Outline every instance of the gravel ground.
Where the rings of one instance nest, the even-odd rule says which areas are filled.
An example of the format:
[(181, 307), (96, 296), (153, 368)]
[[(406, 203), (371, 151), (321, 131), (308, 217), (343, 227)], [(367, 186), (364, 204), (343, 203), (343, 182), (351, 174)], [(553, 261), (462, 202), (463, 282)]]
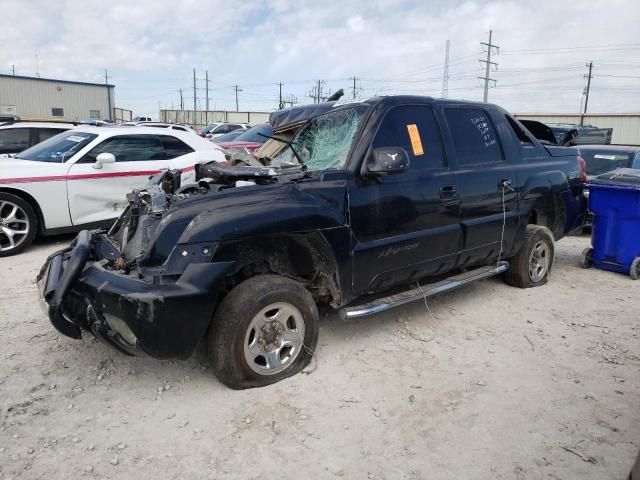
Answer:
[(559, 242), (552, 279), (547, 286), (526, 291), (506, 286), (500, 279), (491, 279), (429, 300), (429, 310), (420, 302), (367, 319), (345, 325), (334, 315), (322, 320), (316, 361), (303, 373), (270, 387), (238, 392), (227, 389), (214, 378), (202, 348), (187, 362), (124, 357), (88, 336), (79, 342), (57, 335), (39, 308), (33, 280), (46, 255), (70, 240), (66, 237), (41, 241), (23, 255), (0, 259), (0, 417), (0, 478), (60, 478), (251, 479), (301, 475), (305, 478), (392, 479), (623, 479), (628, 474), (640, 446), (640, 300), (638, 283), (623, 275), (579, 268), (579, 255), (590, 239), (572, 236)]

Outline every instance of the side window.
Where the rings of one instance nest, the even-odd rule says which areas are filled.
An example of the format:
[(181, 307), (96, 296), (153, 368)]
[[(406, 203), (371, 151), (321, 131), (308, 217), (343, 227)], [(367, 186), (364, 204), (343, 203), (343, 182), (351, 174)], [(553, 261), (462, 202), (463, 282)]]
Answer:
[(224, 134), (229, 132), (229, 129), (227, 125), (220, 125), (214, 129), (212, 133), (215, 134)]
[(638, 169), (640, 169), (640, 152), (637, 152), (635, 155), (631, 168)]
[(388, 147), (401, 147), (408, 153), (410, 160), (410, 169), (437, 169), (444, 168), (446, 164), (441, 134), (432, 109), (427, 106), (410, 105), (412, 106), (398, 106), (389, 111), (383, 120), (372, 144), (373, 148)]
[(487, 113), (481, 109), (469, 108), (447, 108), (444, 113), (451, 133), (458, 162), (460, 166), (499, 162), (504, 159), (496, 131)]
[(194, 152), (194, 150), (186, 144), (179, 139), (171, 136), (160, 136), (160, 140), (163, 146), (166, 155), (166, 159), (171, 159)]
[(106, 152), (111, 153), (115, 156), (117, 162), (164, 160), (166, 159), (163, 147), (157, 136), (153, 135), (125, 135), (123, 136), (111, 137), (96, 146), (83, 157), (82, 163), (94, 163), (98, 154)]
[(67, 131), (62, 129), (48, 128), (42, 128), (37, 130), (39, 136), (39, 140), (37, 141), (41, 142), (61, 133), (65, 131)]
[(236, 124), (232, 124), (234, 125), (228, 125), (228, 132), (234, 131), (241, 128), (241, 126)]
[(524, 130), (513, 118), (508, 115), (504, 115), (507, 121), (520, 143), (522, 147), (535, 147), (532, 141)]
[(7, 129), (0, 130), (0, 154), (13, 153), (18, 153), (30, 147), (30, 132), (28, 128), (9, 128)]

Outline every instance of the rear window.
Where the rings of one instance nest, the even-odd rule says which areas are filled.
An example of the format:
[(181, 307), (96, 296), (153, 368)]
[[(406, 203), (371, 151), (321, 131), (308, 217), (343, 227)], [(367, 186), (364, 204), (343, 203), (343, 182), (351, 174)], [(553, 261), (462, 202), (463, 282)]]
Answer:
[(164, 136), (160, 136), (160, 140), (164, 148), (166, 156), (166, 159), (171, 159), (194, 152), (194, 150), (182, 141), (180, 139), (170, 136), (166, 136), (162, 135)]
[(0, 130), (0, 154), (17, 153), (23, 151), (29, 147), (30, 130), (27, 128), (10, 128), (6, 129)]
[(591, 176), (596, 176), (620, 168), (625, 168), (629, 165), (631, 156), (629, 152), (602, 151), (594, 152), (581, 150), (581, 155), (586, 164), (587, 174)]
[(447, 108), (444, 113), (451, 133), (459, 166), (499, 162), (504, 159), (495, 128), (487, 113), (481, 109), (469, 108)]

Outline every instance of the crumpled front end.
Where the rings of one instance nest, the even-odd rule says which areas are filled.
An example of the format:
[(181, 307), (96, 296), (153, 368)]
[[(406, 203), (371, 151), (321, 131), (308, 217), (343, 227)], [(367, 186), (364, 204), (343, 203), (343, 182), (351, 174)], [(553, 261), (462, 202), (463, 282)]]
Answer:
[(159, 190), (136, 191), (129, 197), (130, 205), (108, 233), (100, 231), (81, 231), (70, 246), (51, 255), (44, 264), (37, 279), (41, 299), (52, 324), (61, 333), (72, 338), (80, 338), (83, 331), (87, 331), (128, 355), (143, 352), (155, 358), (186, 358), (192, 353), (208, 327), (219, 297), (225, 286), (225, 279), (234, 262), (211, 262), (217, 246), (213, 242), (174, 245), (169, 256), (156, 264), (149, 260), (148, 253), (156, 229), (160, 228), (169, 197)]

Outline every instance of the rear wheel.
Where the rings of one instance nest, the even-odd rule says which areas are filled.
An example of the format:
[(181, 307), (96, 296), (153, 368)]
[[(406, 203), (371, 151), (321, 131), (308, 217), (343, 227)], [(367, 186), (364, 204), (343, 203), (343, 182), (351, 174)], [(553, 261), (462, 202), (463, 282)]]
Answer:
[(528, 225), (525, 232), (523, 244), (518, 252), (510, 261), (510, 266), (505, 275), (505, 280), (508, 284), (522, 288), (529, 288), (544, 285), (548, 280), (552, 266), (554, 257), (554, 236), (548, 228), (536, 225)]
[(19, 253), (32, 243), (37, 231), (37, 218), (33, 209), (30, 204), (18, 196), (8, 193), (0, 192), (0, 257), (10, 256)]
[(216, 375), (222, 383), (234, 389), (243, 389), (269, 385), (293, 375), (303, 369), (310, 361), (318, 340), (318, 311), (311, 295), (301, 284), (290, 279), (276, 275), (260, 275), (240, 283), (222, 300), (214, 317), (208, 339), (208, 352)]

